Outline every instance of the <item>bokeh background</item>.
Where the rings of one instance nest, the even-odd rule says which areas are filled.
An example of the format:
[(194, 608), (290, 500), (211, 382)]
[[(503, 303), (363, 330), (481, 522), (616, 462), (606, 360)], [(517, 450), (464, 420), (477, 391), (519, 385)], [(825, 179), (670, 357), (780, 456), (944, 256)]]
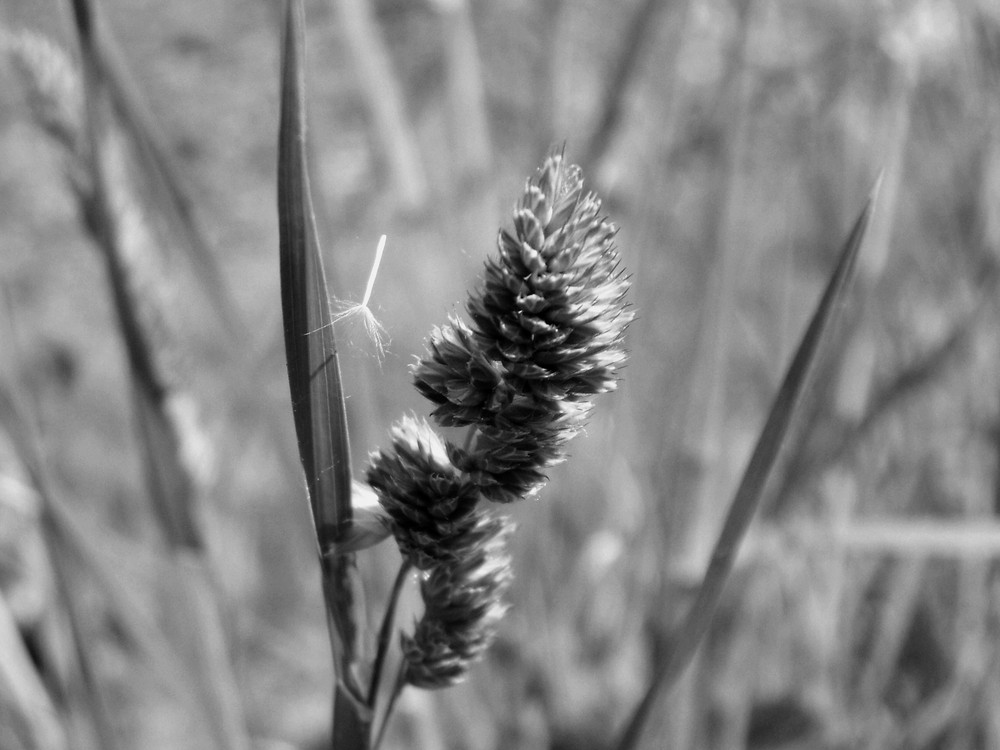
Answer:
[[(403, 412), (428, 413), (407, 374), (429, 331), (461, 307), (529, 175), (554, 147), (579, 164), (620, 229), (617, 244), (633, 282), (629, 362), (618, 392), (600, 399), (594, 418), (538, 500), (508, 509), (517, 521), (511, 608), (494, 649), (465, 684), (442, 693), (405, 692), (385, 747), (584, 750), (608, 747), (638, 699), (695, 590), (721, 519), (790, 355), (847, 233), (880, 172), (884, 179), (849, 304), (769, 489), (709, 638), (690, 672), (657, 711), (648, 748), (1000, 748), (1000, 341), (996, 298), (1000, 251), (1000, 7), (992, 0), (823, 1), (609, 0), (307, 0), (311, 152), (330, 292), (340, 301), (360, 300), (379, 235), (389, 240), (370, 306), (392, 338), (383, 358), (355, 320), (338, 325), (356, 471)], [(330, 662), (314, 542), (294, 441), (281, 339), (275, 196), (280, 5), (272, 0), (102, 0), (103, 17), (180, 173), (226, 290), (206, 286), (168, 231), (158, 231), (145, 278), (161, 301), (171, 372), (217, 581), (222, 589), (239, 689), (257, 748), (323, 747), (329, 732)], [(131, 410), (128, 374), (102, 261), (82, 225), (63, 150), (32, 118), (31, 87), (7, 56), (0, 71), (0, 275), (4, 307), (3, 378), (31, 402), (53, 486), (155, 623), (160, 549), (151, 521)], [(212, 747), (187, 720), (183, 679), (146, 662), (116, 634), (99, 586), (83, 574), (90, 647), (124, 748)], [(16, 451), (5, 445), (0, 466), (0, 589), (22, 633), (61, 632), (60, 600), (36, 548), (37, 504), (18, 473)], [(1, 0), (4, 29), (42, 33), (77, 60), (67, 2)], [(399, 561), (389, 541), (359, 556), (374, 619)], [(86, 748), (88, 729), (77, 719), (72, 735)], [(137, 174), (136, 201), (150, 201)]]

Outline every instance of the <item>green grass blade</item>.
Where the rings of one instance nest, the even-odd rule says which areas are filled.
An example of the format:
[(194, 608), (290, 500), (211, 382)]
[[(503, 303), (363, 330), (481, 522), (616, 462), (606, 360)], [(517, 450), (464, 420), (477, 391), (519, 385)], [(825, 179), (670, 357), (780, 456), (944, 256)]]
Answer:
[(151, 338), (144, 324), (140, 308), (143, 302), (137, 298), (129, 282), (130, 272), (123, 249), (119, 217), (113, 207), (116, 188), (120, 191), (128, 187), (112, 184), (106, 112), (104, 105), (107, 87), (94, 47), (94, 18), (88, 0), (74, 0), (73, 7), (82, 58), (86, 107), (86, 133), (89, 147), (92, 187), (89, 193), (81, 196), (88, 229), (104, 256), (115, 310), (129, 365), (135, 396), (136, 417), (142, 449), (148, 489), (162, 530), (169, 544), (175, 548), (200, 548), (202, 543), (192, 509), (193, 495), (192, 481), (181, 460), (179, 438), (166, 410), (168, 389), (158, 368)]
[(350, 456), (345, 406), (336, 346), (310, 188), (307, 163), (304, 52), (304, 11), (300, 0), (288, 0), (283, 48), (278, 170), (278, 198), (281, 288), (286, 354), (293, 415), (320, 550), (323, 579), (337, 677), (333, 729), (335, 746), (347, 750), (362, 750), (368, 747), (371, 718), (355, 669), (359, 650), (363, 605), (353, 554), (337, 553), (336, 544), (350, 532), (352, 520)]
[(303, 25), (300, 3), (290, 0), (284, 45), (278, 173), (281, 290), (286, 354), (293, 415), (319, 542), (336, 542), (340, 529), (347, 529), (352, 518), (350, 460), (346, 416), (339, 365), (326, 281), (320, 251), (307, 165)]
[(243, 334), (245, 330), (222, 274), (196, 215), (176, 161), (165, 144), (166, 140), (139, 87), (133, 79), (128, 66), (97, 6), (96, 0), (73, 0), (74, 20), (83, 44), (87, 45), (104, 82), (119, 125), (133, 149), (139, 165), (138, 173), (149, 194), (149, 207), (161, 215), (179, 241), (179, 247), (185, 252), (196, 282), (203, 288), (204, 295), (230, 333)]
[[(183, 603), (176, 611), (187, 614), (171, 624), (175, 641), (186, 650), (188, 675), (216, 747), (226, 750), (243, 750), (250, 746), (235, 678), (232, 672), (221, 613), (217, 610), (217, 591), (202, 553), (202, 539), (193, 509), (197, 487), (181, 456), (182, 431), (170, 411), (171, 390), (161, 371), (156, 354), (173, 343), (157, 337), (147, 320), (156, 313), (148, 297), (136, 292), (135, 280), (143, 268), (130, 260), (128, 235), (123, 229), (128, 211), (118, 199), (130, 189), (129, 181), (116, 169), (115, 127), (110, 114), (109, 87), (95, 44), (95, 21), (92, 4), (84, 0), (73, 0), (75, 24), (79, 39), (84, 78), (90, 189), (79, 192), (88, 230), (105, 257), (114, 307), (128, 360), (147, 487), (163, 533), (172, 552), (173, 573), (163, 586)], [(167, 589), (178, 578), (176, 591)]]
[(735, 560), (740, 544), (759, 505), (765, 485), (809, 379), (809, 375), (821, 344), (826, 340), (837, 312), (843, 301), (870, 218), (878, 188), (877, 183), (841, 250), (839, 260), (787, 370), (725, 519), (697, 597), (665, 657), (658, 666), (647, 692), (631, 717), (616, 747), (620, 750), (632, 750), (637, 747), (644, 727), (654, 706), (667, 689), (675, 683), (692, 660), (708, 628)]

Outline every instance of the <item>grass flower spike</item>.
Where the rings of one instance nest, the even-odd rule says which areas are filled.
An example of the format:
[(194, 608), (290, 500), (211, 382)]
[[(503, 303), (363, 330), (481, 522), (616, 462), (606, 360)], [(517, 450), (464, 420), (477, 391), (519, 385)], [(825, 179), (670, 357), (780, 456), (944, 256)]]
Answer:
[(466, 545), (465, 541), (476, 522), (475, 508), (479, 498), (477, 487), (452, 464), (443, 441), (424, 420), (406, 416), (392, 430), (392, 448), (373, 454), (367, 477), (390, 519), (389, 524), (403, 557), (419, 570), (428, 570), (444, 562), (453, 561)]
[(377, 695), (398, 595), (410, 567), (418, 568), (425, 611), (412, 633), (400, 635), (401, 664), (376, 743), (380, 741), (396, 698), (406, 685), (434, 690), (458, 683), (494, 641), (497, 625), (507, 609), (502, 597), (513, 576), (505, 541), (513, 525), (480, 505), (481, 499), (507, 503), (533, 495), (545, 484), (547, 468), (565, 459), (565, 443), (583, 428), (596, 394), (614, 390), (626, 356), (622, 337), (632, 317), (624, 298), (630, 285), (620, 268), (614, 241), (616, 227), (600, 215), (601, 204), (593, 194), (584, 193), (580, 168), (565, 165), (561, 153), (549, 157), (527, 188), (514, 214), (513, 228), (499, 233), (499, 255), (489, 260), (478, 288), (465, 303), (471, 323), (454, 316), (432, 332), (425, 356), (412, 368), (417, 389), (435, 405), (432, 415), (441, 426), (468, 428), (461, 447), (440, 437), (425, 420), (407, 416), (393, 427), (391, 446), (372, 455), (366, 479), (378, 497), (403, 559), (383, 621), (369, 695)]
[(596, 394), (615, 390), (618, 373), (626, 357), (622, 339), (632, 316), (624, 299), (630, 283), (620, 269), (614, 241), (616, 226), (600, 215), (601, 203), (594, 194), (584, 192), (580, 168), (565, 163), (560, 153), (547, 158), (534, 181), (530, 181), (514, 214), (513, 229), (500, 231), (499, 256), (487, 262), (481, 287), (466, 302), (471, 326), (456, 319), (433, 332), (427, 354), (414, 368), (415, 387), (436, 405), (433, 415), (443, 425), (476, 427), (476, 437), (467, 449), (453, 449), (453, 460), (477, 479), (485, 498), (506, 503), (534, 494), (544, 484), (546, 468), (564, 459), (564, 444), (582, 428)]
[(495, 627), (506, 611), (502, 596), (512, 579), (509, 555), (505, 551), (505, 539), (511, 528), (507, 519), (479, 515), (475, 527), (465, 534), (463, 552), (452, 562), (438, 566), (425, 575), (420, 588), (426, 609), (412, 636), (402, 635), (401, 640), (404, 663), (403, 680), (408, 684), (427, 690), (453, 686), (464, 678), (470, 666), (482, 656), (495, 639)]

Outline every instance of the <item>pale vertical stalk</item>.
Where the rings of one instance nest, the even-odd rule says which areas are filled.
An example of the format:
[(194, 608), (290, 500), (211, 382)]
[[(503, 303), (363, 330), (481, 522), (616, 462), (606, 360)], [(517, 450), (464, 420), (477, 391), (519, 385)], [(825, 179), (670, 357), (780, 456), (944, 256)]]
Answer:
[(226, 635), (226, 627), (220, 607), (219, 589), (202, 555), (190, 550), (179, 549), (173, 553), (171, 561), (173, 580), (165, 582), (169, 613), (168, 620), (174, 625), (173, 631), (182, 634), (178, 641), (178, 649), (188, 665), (198, 665), (199, 672), (204, 676), (199, 682), (199, 702), (208, 721), (207, 727), (212, 736), (215, 748), (250, 748), (243, 710)]
[[(688, 110), (682, 104), (684, 92), (681, 82), (680, 61), (686, 41), (690, 39), (690, 21), (695, 0), (678, 0), (652, 9), (651, 21), (666, 28), (666, 38), (658, 43), (666, 52), (659, 50), (657, 59), (650, 61), (651, 53), (646, 51), (646, 65), (664, 71), (655, 84), (659, 101), (654, 104), (646, 103), (635, 113), (628, 111), (624, 100), (614, 106), (620, 109), (607, 143), (596, 150), (594, 168), (598, 183), (608, 184), (624, 182), (626, 177), (637, 180), (637, 184), (642, 184), (643, 173), (659, 168), (647, 158), (651, 148), (665, 148), (669, 150), (677, 143), (679, 123)], [(657, 190), (646, 191), (645, 199), (650, 205), (649, 212), (662, 212)], [(629, 72), (629, 88), (636, 88), (642, 84), (637, 79), (641, 71)], [(644, 179), (655, 180), (663, 179), (660, 175)]]
[(642, 0), (634, 12), (620, 41), (598, 110), (598, 118), (584, 149), (582, 163), (599, 173), (625, 115), (627, 96), (630, 92), (649, 42), (655, 35), (661, 11), (669, 4), (664, 0)]
[(870, 650), (866, 656), (858, 682), (857, 695), (863, 705), (879, 706), (885, 691), (895, 674), (895, 668), (917, 606), (920, 598), (920, 591), (925, 579), (926, 565), (924, 560), (905, 559), (893, 562), (888, 574), (890, 582), (885, 585), (886, 599), (880, 603), (875, 625), (876, 630)]
[[(684, 446), (698, 462), (698, 478), (689, 505), (692, 514), (682, 543), (674, 555), (674, 567), (683, 578), (695, 578), (704, 567), (724, 511), (723, 502), (738, 470), (738, 458), (731, 455), (735, 447), (726, 426), (726, 378), (736, 322), (735, 315), (740, 280), (747, 263), (746, 246), (739, 235), (738, 214), (745, 188), (739, 165), (748, 148), (748, 75), (741, 66), (736, 66), (739, 82), (736, 107), (731, 119), (735, 131), (719, 172), (719, 207), (711, 207), (719, 228), (710, 235), (715, 237), (715, 259), (708, 272), (708, 288), (702, 305), (698, 341), (692, 373), (690, 406), (685, 417)], [(748, 14), (738, 57), (745, 57), (752, 32), (752, 14)]]
[(495, 181), (491, 172), (494, 160), (486, 92), (484, 88), (480, 53), (469, 0), (434, 0), (433, 4), (441, 24), (443, 64), (445, 69), (446, 123), (449, 158), (445, 167), (446, 179), (450, 181), (452, 201), (448, 207), (447, 222), (454, 225), (456, 243), (463, 247), (477, 246), (487, 227), (491, 226), (495, 216), (496, 200)]
[(536, 82), (532, 99), (535, 147), (537, 153), (542, 153), (558, 140), (557, 113), (561, 103), (560, 98), (564, 93), (556, 83), (570, 46), (569, 25), (564, 22), (565, 0), (542, 0), (535, 4), (538, 16), (536, 23), (538, 34), (548, 42), (542, 47), (543, 52), (532, 69), (532, 78)]
[(416, 209), (424, 205), (427, 198), (427, 180), (416, 137), (407, 116), (404, 96), (393, 70), (390, 55), (378, 27), (371, 4), (368, 0), (332, 0), (342, 27), (344, 41), (350, 49), (351, 56), (377, 139), (391, 176), (393, 187), (404, 209)]
[(151, 197), (146, 203), (151, 212), (164, 219), (174, 245), (171, 249), (185, 254), (195, 284), (201, 287), (205, 300), (212, 306), (228, 334), (227, 341), (236, 336), (245, 337), (246, 331), (206, 236), (178, 162), (167, 145), (168, 141), (160, 126), (160, 120), (148, 103), (141, 87), (133, 78), (132, 68), (122, 52), (96, 0), (87, 0), (91, 17), (93, 63), (98, 69), (118, 125), (138, 166), (134, 180)]
[(434, 5), (442, 22), (449, 112), (453, 136), (451, 156), (457, 168), (460, 183), (487, 174), (492, 162), (492, 146), (489, 128), (486, 96), (483, 85), (479, 50), (468, 0), (435, 0)]

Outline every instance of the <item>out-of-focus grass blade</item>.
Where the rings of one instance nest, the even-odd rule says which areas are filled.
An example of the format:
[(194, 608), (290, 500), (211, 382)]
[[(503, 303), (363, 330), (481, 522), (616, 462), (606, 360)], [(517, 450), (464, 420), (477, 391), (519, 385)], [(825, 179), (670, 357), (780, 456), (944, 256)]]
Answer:
[[(70, 655), (77, 668), (90, 721), (102, 747), (114, 750), (119, 747), (105, 694), (99, 683), (92, 659), (93, 649), (88, 648), (86, 634), (88, 629), (81, 609), (77, 583), (78, 568), (69, 564), (64, 547), (54, 539), (46, 477), (35, 433), (16, 407), (13, 395), (0, 386), (0, 424), (3, 428), (0, 440), (9, 441), (18, 465), (18, 471), (32, 487), (40, 501), (40, 519), (50, 567), (69, 632)], [(20, 655), (10, 642), (0, 652), (4, 661), (9, 657), (15, 665), (20, 664)], [(60, 690), (69, 691), (67, 675), (60, 674), (57, 678)], [(26, 680), (29, 686), (34, 680), (20, 668), (20, 679)]]
[(229, 333), (240, 334), (244, 328), (220, 270), (199, 223), (175, 161), (165, 144), (166, 140), (140, 90), (135, 82), (110, 30), (101, 15), (96, 0), (72, 0), (77, 31), (86, 49), (83, 54), (91, 54), (105, 84), (119, 124), (133, 148), (140, 167), (138, 173), (149, 191), (150, 207), (162, 216), (178, 239), (180, 247), (185, 251), (197, 282), (202, 286), (206, 297)]
[(647, 692), (630, 719), (616, 747), (620, 750), (632, 750), (637, 747), (644, 727), (654, 706), (664, 692), (673, 685), (693, 659), (701, 640), (707, 631), (742, 541), (761, 499), (766, 482), (808, 381), (810, 372), (820, 346), (828, 337), (832, 322), (844, 298), (870, 218), (880, 182), (880, 178), (852, 229), (841, 251), (838, 263), (816, 308), (776, 396), (730, 507), (695, 601), (665, 657), (658, 666)]
[[(139, 375), (137, 370), (133, 369), (133, 401), (143, 458), (143, 465), (146, 475), (146, 485), (150, 494), (153, 508), (171, 548), (201, 550), (203, 545), (202, 536), (194, 515), (195, 486), (192, 477), (182, 462), (180, 437), (166, 410), (165, 392), (158, 385), (155, 373), (151, 373), (148, 379)], [(129, 305), (119, 314), (134, 322), (130, 327), (136, 330), (139, 341), (126, 344), (130, 351), (134, 349), (145, 351), (146, 342), (135, 322), (135, 312)]]
[(304, 53), (304, 11), (301, 0), (288, 0), (286, 11), (283, 57), (278, 162), (278, 210), (279, 218), (281, 289), (287, 364), (294, 422), (320, 549), (323, 579), (337, 679), (334, 707), (334, 746), (346, 750), (367, 749), (372, 719), (355, 669), (363, 609), (353, 554), (337, 553), (336, 544), (349, 533), (352, 520), (350, 458), (345, 407), (334, 332), (311, 195), (307, 164)]
[(105, 114), (102, 106), (107, 87), (93, 44), (94, 18), (87, 0), (74, 0), (74, 12), (83, 61), (88, 138), (93, 188), (85, 209), (89, 228), (105, 257), (114, 305), (130, 368), (135, 393), (136, 415), (139, 426), (149, 489), (165, 535), (172, 547), (200, 548), (201, 541), (193, 515), (192, 504), (193, 488), (190, 476), (180, 460), (179, 439), (166, 412), (167, 388), (158, 370), (152, 346), (138, 310), (139, 303), (129, 285), (117, 217), (114, 211), (104, 134)]
[[(164, 561), (155, 557), (146, 546), (119, 540), (110, 540), (72, 511), (53, 488), (44, 465), (37, 432), (26, 420), (13, 395), (0, 384), (0, 423), (41, 502), (43, 528), (55, 572), (63, 579), (58, 591), (71, 617), (77, 608), (73, 601), (77, 588), (68, 581), (70, 575), (83, 574), (97, 585), (107, 604), (114, 623), (126, 639), (148, 662), (148, 671), (177, 695), (189, 700), (192, 714), (202, 707), (190, 694), (190, 680), (176, 649), (165, 639), (162, 627), (149, 607), (150, 594), (141, 595), (135, 585), (152, 585), (163, 578)], [(110, 721), (104, 721), (101, 730), (103, 747), (115, 747)], [(81, 648), (79, 660), (83, 669), (92, 648)], [(88, 698), (93, 699), (99, 691), (90, 685)], [(185, 618), (194, 619), (189, 608), (184, 610)], [(215, 654), (226, 654), (226, 649), (215, 649)], [(100, 714), (94, 710), (95, 718), (100, 719)]]
[[(162, 561), (153, 558), (149, 551), (134, 543), (110, 544), (106, 533), (77, 517), (55, 492), (46, 492), (43, 498), (46, 510), (47, 532), (80, 571), (85, 572), (97, 585), (107, 604), (116, 626), (148, 664), (150, 673), (175, 692), (187, 686), (188, 680), (175, 648), (167, 641), (156, 619), (136, 587), (145, 582), (153, 583), (162, 572)], [(129, 562), (127, 568), (122, 567), (125, 560)]]
[(27, 750), (64, 750), (67, 746), (65, 734), (57, 711), (36, 670), (16, 624), (14, 617), (2, 595), (0, 595), (0, 707), (0, 735), (5, 741), (5, 747), (20, 748)]
[(223, 750), (245, 750), (250, 744), (243, 718), (239, 692), (231, 668), (222, 619), (218, 609), (204, 604), (215, 599), (217, 592), (203, 557), (201, 537), (194, 513), (195, 484), (181, 457), (179, 429), (169, 410), (170, 391), (159, 370), (154, 345), (169, 346), (169, 342), (155, 340), (141, 315), (148, 302), (136, 293), (129, 280), (137, 269), (129, 266), (125, 233), (122, 228), (121, 208), (113, 199), (126, 188), (115, 182), (114, 156), (108, 123), (108, 84), (94, 44), (95, 21), (92, 6), (85, 0), (74, 0), (73, 6), (83, 65), (91, 190), (82, 198), (88, 228), (105, 257), (115, 310), (129, 363), (148, 489), (162, 529), (173, 554), (171, 575), (164, 582), (165, 591), (179, 602), (178, 610), (188, 615), (170, 624), (178, 645), (186, 650), (186, 665), (215, 746)]

